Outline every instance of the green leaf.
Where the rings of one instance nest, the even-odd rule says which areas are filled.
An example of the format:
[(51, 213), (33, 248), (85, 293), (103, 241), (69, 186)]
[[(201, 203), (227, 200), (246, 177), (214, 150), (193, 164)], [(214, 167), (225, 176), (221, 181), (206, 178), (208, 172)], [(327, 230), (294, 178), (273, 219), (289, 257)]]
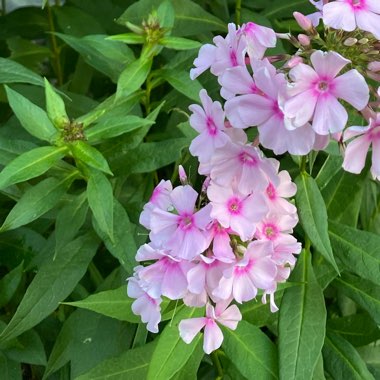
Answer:
[(56, 254), (70, 242), (77, 234), (79, 230), (85, 221), (88, 210), (87, 194), (84, 190), (84, 192), (77, 196), (73, 197), (68, 200), (66, 205), (59, 211), (56, 218), (55, 229), (56, 249), (55, 247)]
[(66, 246), (66, 247), (54, 260), (48, 259), (41, 267), (27, 289), (23, 298), (11, 320), (0, 336), (0, 343), (14, 338), (36, 325), (56, 309), (60, 302), (64, 300), (73, 290), (86, 271), (89, 264), (96, 252), (99, 243), (92, 233), (80, 237)]
[(312, 380), (326, 380), (326, 378), (324, 374), (324, 366), (322, 352), (319, 356), (319, 358), (316, 365), (314, 369)]
[[(357, 225), (363, 193), (364, 185), (364, 180), (367, 173), (366, 171), (359, 175), (353, 174), (340, 170), (332, 179), (324, 189), (322, 193), (326, 206), (329, 219), (354, 227)], [(343, 203), (345, 207), (341, 207)]]
[(264, 14), (265, 17), (269, 18), (280, 17), (291, 16), (293, 11), (296, 9), (307, 14), (307, 12), (312, 12), (316, 9), (303, 0), (292, 0), (285, 2), (282, 0), (276, 0), (270, 2), (266, 8)]
[[(125, 174), (125, 168), (128, 168), (128, 174), (137, 173), (149, 173), (172, 163), (176, 161), (181, 155), (181, 151), (186, 147), (188, 147), (190, 140), (187, 138), (177, 138), (156, 142), (141, 143), (136, 149), (130, 150), (127, 154), (123, 155), (118, 154), (114, 159), (112, 166), (116, 174), (117, 173), (121, 172)], [(156, 152), (153, 156), (152, 152)]]
[(60, 147), (47, 146), (43, 147), (39, 147), (24, 153), (19, 156), (12, 161), (4, 168), (0, 174), (0, 190), (14, 184), (25, 181), (38, 176), (44, 173), (54, 165), (59, 160), (64, 157), (69, 148), (65, 147)]
[(175, 14), (173, 6), (171, 0), (164, 0), (160, 5), (157, 10), (157, 15), (159, 22), (160, 27), (167, 29), (171, 29), (173, 27), (175, 18)]
[(342, 276), (337, 278), (333, 283), (333, 285), (343, 292), (347, 296), (353, 300), (362, 307), (370, 314), (377, 324), (380, 324), (380, 286), (376, 285), (371, 282), (366, 280), (347, 273), (343, 273)]
[(328, 155), (325, 161), (317, 175), (315, 179), (317, 184), (321, 191), (325, 188), (339, 171), (341, 171), (343, 160), (344, 159), (340, 156)]
[(86, 131), (86, 136), (89, 142), (95, 142), (100, 141), (104, 139), (115, 137), (142, 127), (147, 126), (154, 124), (154, 121), (131, 115), (127, 117), (118, 117), (109, 119), (105, 119), (104, 121), (97, 124)]
[(161, 75), (172, 87), (189, 98), (195, 101), (199, 102), (199, 93), (203, 86), (196, 80), (191, 80), (188, 72), (184, 71), (172, 70), (163, 70)]
[(275, 346), (265, 334), (257, 327), (252, 325), (245, 321), (241, 321), (235, 331), (223, 327), (224, 339), (222, 346), (228, 356), (242, 375), (249, 379), (278, 379), (278, 373), (277, 354)]
[(337, 380), (375, 380), (358, 353), (350, 343), (338, 335), (330, 332), (326, 337), (325, 344), (323, 348), (323, 355), (325, 368), (332, 377)]
[(363, 346), (380, 339), (380, 329), (373, 320), (367, 313), (360, 313), (343, 317), (335, 318), (328, 320), (327, 325), (327, 330), (340, 335), (347, 340), (354, 346)]
[(107, 161), (101, 153), (95, 148), (84, 142), (84, 141), (79, 140), (74, 142), (70, 145), (71, 150), (74, 157), (79, 160), (91, 167), (111, 175), (113, 175), (108, 165)]
[(296, 201), (301, 224), (304, 230), (317, 250), (330, 262), (338, 273), (340, 272), (335, 261), (328, 234), (328, 224), (326, 208), (322, 196), (314, 179), (305, 173), (297, 177), (295, 181), (297, 188)]
[(15, 268), (7, 274), (2, 278), (0, 280), (0, 308), (6, 305), (12, 298), (20, 284), (22, 278), (23, 272), (23, 261), (19, 266)]
[(75, 172), (70, 174), (62, 179), (48, 178), (40, 182), (26, 191), (22, 197), (10, 212), (0, 229), (1, 232), (14, 229), (27, 224), (37, 219), (51, 209), (58, 203), (73, 181), (74, 177), (77, 173)]
[(311, 378), (322, 348), (325, 336), (326, 310), (323, 292), (316, 280), (311, 263), (310, 253), (303, 251), (297, 261), (296, 266), (291, 275), (291, 280), (301, 282), (302, 285), (289, 288), (285, 290), (282, 300), (279, 313), (279, 349), (280, 379), (309, 379)]
[(136, 243), (134, 238), (135, 234), (134, 226), (130, 221), (127, 213), (123, 206), (115, 199), (113, 201), (113, 240), (111, 240), (108, 234), (102, 230), (96, 219), (94, 219), (94, 228), (105, 244), (108, 250), (114, 257), (118, 259), (120, 263), (126, 271), (128, 275), (132, 275), (133, 269), (136, 265), (135, 256), (137, 249)]
[(4, 58), (0, 57), (0, 83), (28, 83), (34, 85), (43, 87), (44, 83), (43, 79), (38, 75), (32, 71), (26, 68), (22, 65), (9, 59)]
[(127, 285), (122, 286), (122, 287), (97, 293), (90, 296), (83, 300), (74, 302), (67, 302), (65, 304), (80, 308), (89, 310), (123, 321), (134, 323), (140, 323), (140, 317), (134, 314), (131, 309), (131, 305), (136, 299), (132, 299), (127, 296)]
[(127, 67), (123, 70), (118, 79), (117, 84), (116, 101), (121, 98), (131, 94), (139, 89), (145, 81), (150, 71), (152, 63), (152, 59), (140, 58), (127, 65)]
[(43, 141), (53, 142), (58, 133), (50, 121), (45, 111), (44, 111), (26, 98), (15, 91), (6, 86), (5, 87), (8, 98), (9, 104), (22, 126), (32, 135)]
[(39, 335), (32, 329), (20, 335), (15, 342), (14, 346), (12, 346), (4, 350), (7, 357), (17, 362), (45, 366), (47, 361), (44, 346)]
[(112, 186), (108, 179), (100, 172), (95, 172), (93, 171), (90, 176), (88, 181), (87, 192), (88, 203), (99, 226), (100, 230), (104, 232), (113, 243), (114, 225), (113, 200), (113, 191)]
[(1, 375), (4, 380), (22, 380), (23, 378), (20, 363), (18, 363), (14, 361), (9, 359), (1, 352), (0, 353), (0, 371)]
[(127, 65), (131, 63), (134, 59), (134, 55), (131, 49), (121, 42), (117, 41), (110, 41), (106, 35), (100, 35), (92, 34), (81, 38), (59, 33), (55, 34), (81, 55), (87, 64), (93, 67), (100, 72), (106, 75), (115, 83), (117, 82), (119, 76)]
[(46, 107), (48, 116), (50, 120), (57, 129), (62, 128), (65, 124), (69, 122), (69, 120), (66, 112), (65, 105), (62, 99), (56, 92), (47, 79), (45, 77), (45, 89)]
[(127, 380), (141, 380), (146, 379), (149, 363), (153, 352), (156, 346), (156, 342), (152, 342), (136, 349), (129, 350), (117, 357), (106, 360), (88, 372), (76, 378), (76, 380), (98, 380), (102, 379), (117, 380), (129, 379)]
[(120, 41), (129, 44), (142, 44), (146, 41), (145, 40), (144, 36), (135, 34), (136, 33), (122, 33), (124, 34), (119, 34), (110, 36), (106, 38), (107, 40)]
[(378, 235), (339, 224), (334, 222), (329, 222), (329, 231), (331, 243), (335, 253), (342, 263), (345, 269), (355, 273), (364, 278), (380, 285), (380, 253), (379, 249), (380, 245), (380, 238)]
[(199, 333), (190, 344), (185, 344), (179, 335), (178, 325), (182, 319), (198, 317), (204, 314), (204, 308), (184, 308), (176, 315), (171, 323), (167, 325), (158, 338), (158, 343), (154, 351), (149, 367), (148, 374), (146, 378), (148, 380), (164, 380), (171, 379), (188, 361), (197, 347), (202, 337)]
[(186, 50), (199, 49), (202, 45), (200, 42), (192, 40), (179, 37), (168, 36), (160, 39), (159, 44), (165, 46), (166, 48), (178, 50)]

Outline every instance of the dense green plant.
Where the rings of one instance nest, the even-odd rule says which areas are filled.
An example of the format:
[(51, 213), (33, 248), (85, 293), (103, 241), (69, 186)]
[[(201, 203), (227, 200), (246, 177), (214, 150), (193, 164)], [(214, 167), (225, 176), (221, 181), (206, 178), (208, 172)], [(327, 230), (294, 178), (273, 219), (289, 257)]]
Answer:
[[(281, 31), (301, 31), (291, 15), (294, 10), (313, 12), (309, 1), (151, 0), (130, 1), (118, 0), (69, 0), (52, 6), (43, 1), (42, 7), (19, 8), (8, 13), (5, 0), (0, 24), (0, 164), (4, 167), (0, 174), (1, 227), (0, 234), (0, 375), (5, 379), (207, 379), (217, 377), (227, 379), (371, 379), (380, 377), (380, 291), (380, 186), (368, 175), (368, 167), (359, 177), (341, 170), (342, 161), (336, 144), (300, 160), (289, 155), (280, 157), (281, 166), (297, 179), (298, 192), (296, 198), (301, 224), (295, 232), (309, 254), (302, 255), (288, 283), (275, 294), (280, 312), (272, 314), (267, 306), (252, 300), (241, 307), (244, 320), (236, 331), (225, 330), (223, 347), (210, 356), (204, 354), (200, 336), (187, 346), (178, 335), (178, 322), (197, 313), (174, 302), (163, 301), (163, 318), (158, 335), (150, 334), (131, 310), (132, 299), (127, 298), (125, 281), (133, 272), (137, 248), (146, 241), (146, 230), (139, 225), (139, 214), (156, 184), (164, 177), (177, 182), (178, 165), (185, 165), (192, 184), (200, 186), (196, 160), (189, 155), (187, 148), (195, 134), (188, 124), (188, 105), (199, 101), (199, 92), (204, 86), (214, 98), (218, 98), (218, 84), (210, 74), (191, 82), (189, 71), (202, 43), (210, 43), (214, 33), (226, 34), (228, 22), (254, 21)], [(291, 46), (278, 46), (273, 54), (291, 52)]]

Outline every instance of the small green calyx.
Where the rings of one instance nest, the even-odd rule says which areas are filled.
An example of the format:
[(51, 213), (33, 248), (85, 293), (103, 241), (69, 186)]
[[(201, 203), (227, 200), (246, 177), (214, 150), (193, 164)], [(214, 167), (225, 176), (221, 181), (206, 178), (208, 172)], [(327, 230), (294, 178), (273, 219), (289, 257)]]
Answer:
[(84, 135), (83, 123), (78, 123), (75, 121), (70, 121), (72, 122), (67, 122), (64, 126), (62, 132), (62, 137), (65, 142), (72, 142), (80, 140), (86, 140), (85, 133)]
[(167, 29), (161, 28), (159, 20), (155, 11), (149, 15), (149, 16), (147, 21), (143, 20), (142, 25), (145, 35), (146, 42), (149, 44), (153, 44), (158, 43), (161, 38), (165, 35)]

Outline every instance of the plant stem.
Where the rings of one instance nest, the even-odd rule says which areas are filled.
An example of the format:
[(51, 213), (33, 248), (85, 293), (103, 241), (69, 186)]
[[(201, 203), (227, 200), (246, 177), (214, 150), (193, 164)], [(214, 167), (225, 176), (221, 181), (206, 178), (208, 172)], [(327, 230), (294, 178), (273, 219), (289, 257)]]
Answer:
[(217, 351), (213, 351), (211, 354), (211, 358), (215, 368), (216, 368), (218, 375), (216, 379), (216, 380), (220, 380), (223, 378), (224, 374), (223, 369), (220, 362)]
[(302, 156), (300, 165), (300, 169), (301, 173), (305, 173), (306, 172), (306, 168), (307, 156), (305, 155), (303, 156)]
[(241, 19), (241, 6), (242, 0), (236, 0), (235, 11), (235, 21), (236, 25), (240, 25)]
[(55, 27), (52, 13), (51, 8), (49, 4), (49, 2), (47, 2), (47, 6), (48, 18), (50, 33), (53, 52), (54, 66), (57, 79), (59, 87), (63, 85), (63, 78), (62, 69), (60, 61), (60, 50), (58, 46), (57, 41), (55, 34)]

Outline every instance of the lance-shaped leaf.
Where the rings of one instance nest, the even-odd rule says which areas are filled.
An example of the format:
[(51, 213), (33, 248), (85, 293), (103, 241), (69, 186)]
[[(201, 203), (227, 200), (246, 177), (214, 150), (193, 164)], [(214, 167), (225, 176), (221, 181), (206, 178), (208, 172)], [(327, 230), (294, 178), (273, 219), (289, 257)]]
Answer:
[(44, 173), (56, 163), (59, 159), (63, 158), (68, 150), (68, 147), (60, 147), (47, 146), (43, 147), (39, 147), (24, 153), (19, 156), (12, 161), (4, 168), (0, 174), (0, 189), (7, 187), (14, 184), (34, 178)]
[(252, 325), (242, 320), (235, 331), (222, 326), (224, 336), (223, 349), (242, 375), (249, 379), (257, 378), (258, 379), (278, 379), (278, 371), (277, 352), (275, 346), (265, 334), (257, 327)]
[(12, 60), (0, 57), (0, 83), (28, 83), (34, 85), (43, 87), (44, 83), (43, 79), (38, 75), (32, 71), (28, 69), (22, 65)]
[(100, 172), (92, 171), (87, 186), (87, 194), (88, 202), (99, 227), (109, 238), (113, 242), (114, 221), (113, 204), (113, 191), (112, 186), (108, 179)]
[(342, 291), (345, 295), (349, 297), (366, 310), (370, 314), (377, 324), (380, 324), (380, 286), (376, 285), (369, 281), (347, 273), (343, 273), (341, 277), (336, 278), (336, 279), (333, 283), (333, 285)]
[(201, 43), (200, 42), (180, 37), (167, 36), (160, 39), (159, 43), (167, 48), (173, 49), (176, 50), (186, 50), (199, 49), (201, 45)]
[(74, 142), (70, 146), (71, 150), (75, 158), (81, 161), (91, 167), (104, 172), (108, 174), (113, 175), (106, 160), (102, 154), (95, 148), (84, 142), (79, 140)]
[(57, 308), (60, 302), (64, 300), (73, 290), (86, 271), (89, 263), (95, 254), (99, 243), (93, 233), (91, 233), (80, 237), (66, 246), (54, 260), (50, 258), (43, 264), (27, 289), (23, 298), (10, 322), (0, 335), (0, 343), (16, 337), (36, 325)]
[(329, 224), (329, 230), (330, 238), (334, 251), (342, 263), (345, 269), (355, 273), (364, 278), (380, 285), (380, 237), (375, 234), (353, 228), (330, 221)]
[(335, 380), (376, 380), (374, 378), (367, 368), (365, 363), (355, 349), (348, 341), (336, 334), (328, 332), (323, 349), (324, 364), (327, 371)]
[(279, 313), (279, 350), (280, 380), (297, 379), (302, 380), (311, 378), (323, 344), (325, 336), (326, 310), (323, 292), (315, 277), (311, 263), (310, 253), (303, 251), (291, 276), (291, 280), (300, 282), (301, 286), (296, 286), (286, 289), (281, 304)]
[(328, 234), (328, 222), (325, 204), (322, 196), (314, 179), (306, 173), (303, 173), (295, 179), (297, 187), (296, 201), (301, 224), (304, 230), (310, 239), (313, 245), (333, 266), (338, 273), (340, 272), (335, 261)]
[(154, 121), (131, 115), (127, 117), (117, 117), (110, 119), (106, 119), (102, 122), (101, 122), (90, 128), (86, 132), (86, 136), (89, 142), (95, 142), (114, 137), (118, 136), (125, 133), (130, 132), (141, 127), (148, 126), (154, 124)]
[(23, 96), (6, 86), (5, 86), (9, 104), (22, 126), (32, 135), (39, 139), (51, 142), (55, 139), (58, 133), (46, 114), (46, 112)]
[(110, 36), (105, 39), (107, 40), (120, 41), (125, 43), (128, 44), (143, 44), (145, 40), (144, 36), (133, 33), (122, 33), (124, 34), (119, 34)]
[(0, 308), (6, 305), (10, 301), (17, 289), (20, 284), (22, 278), (23, 272), (23, 261), (19, 266), (15, 268), (3, 277), (0, 281)]
[(15, 380), (22, 380), (23, 376), (22, 375), (21, 367), (20, 363), (17, 362), (10, 359), (4, 354), (0, 351), (0, 372), (2, 376), (4, 379)]
[(178, 326), (181, 320), (185, 319), (198, 317), (204, 315), (204, 310), (200, 308), (185, 308), (178, 313), (170, 324), (167, 325), (158, 339), (158, 343), (152, 357), (149, 367), (147, 378), (147, 380), (166, 380), (172, 378), (188, 361), (197, 347), (199, 342), (202, 338), (201, 334), (198, 334), (190, 344), (185, 344), (181, 338), (180, 339)]
[(144, 346), (127, 351), (121, 355), (104, 361), (88, 372), (76, 378), (76, 380), (113, 379), (146, 379), (148, 369), (152, 354), (156, 346), (156, 342), (151, 342)]
[(65, 105), (62, 99), (56, 92), (47, 79), (45, 77), (45, 87), (46, 107), (48, 116), (50, 120), (56, 128), (62, 128), (69, 120), (66, 112)]
[(27, 190), (22, 197), (10, 212), (0, 229), (0, 231), (10, 230), (27, 224), (35, 220), (47, 212), (55, 206), (70, 186), (77, 173), (75, 171), (62, 179), (57, 179), (52, 177), (44, 180)]
[(123, 97), (129, 95), (135, 91), (137, 91), (145, 81), (150, 71), (152, 63), (152, 59), (148, 59), (145, 57), (141, 57), (130, 64), (124, 69), (119, 78), (117, 84), (116, 101)]

